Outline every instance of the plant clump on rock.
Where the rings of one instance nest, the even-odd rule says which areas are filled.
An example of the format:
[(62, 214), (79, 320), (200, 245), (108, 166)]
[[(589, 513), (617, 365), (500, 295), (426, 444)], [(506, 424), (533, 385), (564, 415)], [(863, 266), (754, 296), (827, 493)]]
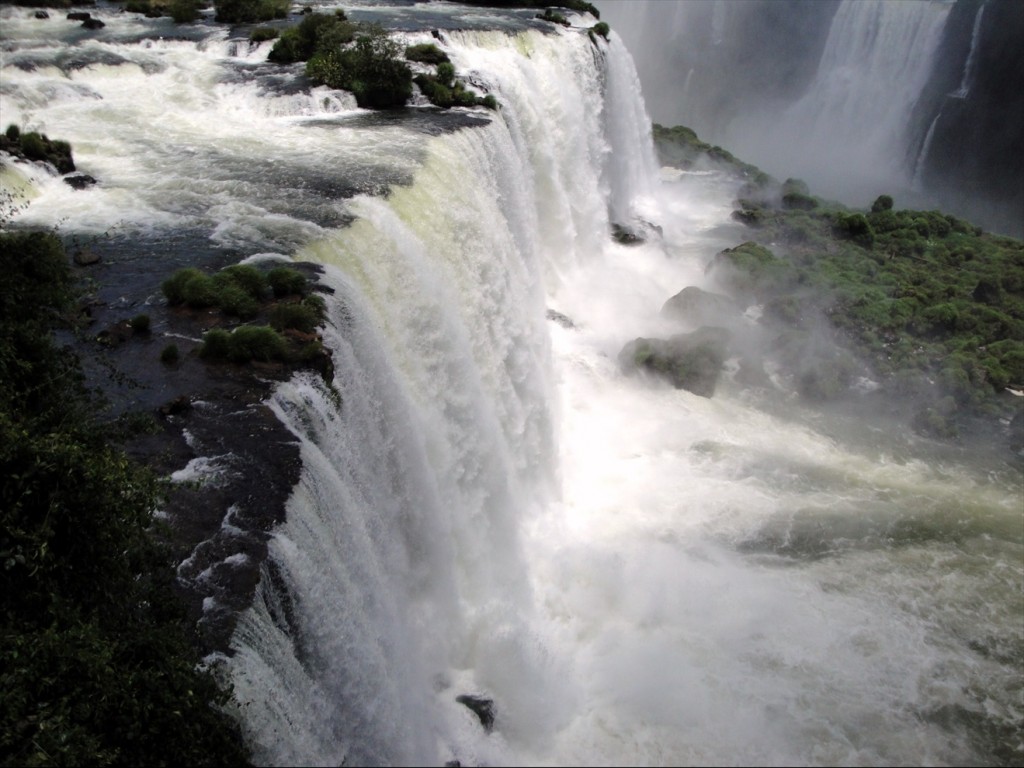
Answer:
[(24, 132), (13, 122), (0, 137), (0, 150), (27, 161), (46, 163), (54, 167), (59, 174), (73, 173), (76, 169), (71, 147), (67, 141), (50, 139), (44, 134), (34, 131)]

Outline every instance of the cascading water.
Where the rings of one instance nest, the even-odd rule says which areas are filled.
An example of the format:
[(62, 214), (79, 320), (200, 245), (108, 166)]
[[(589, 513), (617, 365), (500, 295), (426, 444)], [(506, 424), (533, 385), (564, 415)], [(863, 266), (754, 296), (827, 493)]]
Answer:
[(978, 8), (972, 30), (970, 47), (967, 59), (964, 66), (963, 76), (959, 87), (951, 96), (962, 99), (969, 95), (973, 79), (977, 58), (981, 27), (985, 8), (984, 2)]
[[(227, 660), (247, 738), (260, 764), (777, 764), (1015, 764), (1021, 754), (1024, 547), (1019, 467), (998, 457), (969, 455), (786, 402), (765, 402), (727, 375), (712, 400), (620, 373), (615, 357), (628, 340), (682, 331), (658, 312), (666, 299), (688, 285), (706, 286), (704, 267), (713, 254), (744, 239), (729, 217), (738, 181), (710, 173), (655, 176), (646, 114), (630, 59), (618, 36), (591, 41), (583, 29), (562, 30), (450, 4), (398, 10), (362, 3), (354, 10), (403, 19), (403, 42), (427, 42), (434, 27), (458, 71), (496, 95), (501, 113), (416, 111), (388, 120), (357, 110), (343, 93), (295, 94), (261, 48), (230, 40), (222, 28), (190, 27), (194, 40), (157, 40), (168, 28), (111, 15), (101, 39), (75, 45), (71, 24), (44, 31), (20, 9), (4, 8), (3, 118), (71, 141), (80, 167), (101, 182), (83, 194), (40, 172), (29, 178), (33, 200), (15, 221), (101, 232), (113, 226), (148, 243), (187, 232), (239, 257), (276, 254), (319, 263), (331, 295), (325, 339), (335, 358), (333, 386), (305, 373), (276, 388), (270, 405), (301, 447), (303, 474), (272, 537), (254, 604), (241, 615)], [(663, 236), (627, 248), (607, 235), (626, 216), (659, 224)], [(493, 731), (455, 699), (462, 693), (494, 700)], [(572, 320), (546, 321), (548, 308)]]
[(770, 162), (765, 166), (768, 171), (812, 179), (819, 195), (853, 201), (878, 195), (899, 179), (904, 155), (904, 132), (912, 108), (929, 75), (950, 5), (927, 3), (894, 3), (883, 0), (846, 0), (836, 11), (815, 78), (804, 95), (782, 111), (774, 125), (759, 124), (752, 132), (740, 123), (730, 127), (729, 146), (759, 145)]

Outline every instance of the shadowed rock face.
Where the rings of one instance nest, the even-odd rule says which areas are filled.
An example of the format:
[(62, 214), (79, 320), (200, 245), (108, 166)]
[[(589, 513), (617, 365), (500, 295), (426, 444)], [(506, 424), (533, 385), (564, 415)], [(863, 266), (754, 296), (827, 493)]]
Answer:
[[(1020, 127), (1024, 122), (1024, 99), (1021, 95), (1021, 84), (1024, 80), (1024, 50), (1019, 43), (1024, 37), (1024, 5), (1017, 0), (958, 0), (950, 13), (936, 59), (936, 66), (913, 111), (909, 154), (915, 159), (922, 154), (930, 129), (932, 133), (920, 172), (923, 184), (936, 190), (943, 202), (986, 227), (1024, 238), (1024, 149), (1021, 144)], [(975, 57), (966, 74), (976, 20), (978, 24)]]
[[(161, 476), (172, 478), (169, 496), (159, 512), (179, 562), (177, 586), (199, 628), (204, 652), (227, 652), (238, 614), (250, 605), (267, 557), (267, 543), (274, 527), (285, 519), (285, 504), (299, 480), (302, 466), (298, 442), (266, 404), (278, 381), (287, 380), (296, 369), (280, 363), (205, 363), (196, 355), (203, 333), (225, 320), (212, 311), (169, 306), (157, 298), (160, 281), (170, 275), (178, 264), (170, 259), (158, 259), (163, 268), (154, 270), (152, 261), (140, 265), (135, 254), (149, 245), (159, 257), (164, 247), (187, 254), (200, 263), (222, 266), (223, 256), (203, 253), (179, 244), (135, 243), (133, 249), (99, 240), (90, 246), (100, 260), (87, 270), (98, 286), (89, 311), (91, 322), (85, 335), (76, 341), (90, 384), (102, 390), (114, 413), (138, 413), (154, 417), (159, 429), (130, 441), (127, 451)], [(128, 319), (144, 312), (150, 319), (145, 332), (135, 332)], [(178, 348), (177, 361), (163, 364), (160, 351), (171, 342)], [(313, 281), (317, 278), (315, 266), (292, 264)]]
[(713, 396), (727, 353), (731, 332), (723, 327), (705, 326), (692, 333), (674, 335), (667, 339), (656, 339), (638, 338), (626, 345), (620, 353), (619, 362), (625, 372), (630, 373), (640, 370), (648, 371), (668, 380), (674, 387), (684, 389), (704, 397)]

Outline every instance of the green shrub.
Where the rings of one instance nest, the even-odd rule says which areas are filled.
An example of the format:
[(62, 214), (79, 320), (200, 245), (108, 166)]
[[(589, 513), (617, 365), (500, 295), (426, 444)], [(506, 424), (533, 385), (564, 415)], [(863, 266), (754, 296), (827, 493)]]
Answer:
[(455, 70), (454, 65), (447, 61), (439, 64), (436, 69), (437, 81), (449, 88), (453, 86), (455, 79)]
[(872, 213), (877, 213), (892, 210), (894, 203), (893, 198), (888, 195), (881, 195), (872, 203), (871, 210)]
[(865, 248), (871, 248), (874, 242), (874, 232), (866, 217), (858, 212), (853, 214), (839, 214), (836, 220), (836, 233), (838, 237), (850, 239)]
[(199, 350), (199, 356), (203, 359), (227, 359), (230, 349), (230, 338), (231, 334), (225, 330), (217, 328), (206, 332), (203, 336), (203, 342)]
[(322, 321), (326, 316), (326, 303), (322, 296), (314, 293), (307, 296), (302, 300), (302, 304), (312, 309), (317, 315), (318, 321)]
[(186, 302), (185, 286), (189, 281), (196, 277), (200, 277), (204, 274), (199, 270), (192, 267), (186, 267), (178, 270), (170, 277), (163, 282), (162, 286), (162, 290), (167, 300), (170, 305), (178, 305)]
[(321, 319), (315, 308), (306, 304), (294, 303), (276, 305), (270, 312), (269, 320), (270, 326), (276, 330), (294, 329), (306, 333), (310, 333), (314, 331)]
[(384, 109), (402, 107), (411, 96), (413, 83), (412, 72), (401, 57), (402, 49), (378, 25), (371, 25), (358, 35), (353, 46), (340, 50), (319, 51), (307, 61), (306, 74), (314, 83), (350, 91), (354, 95), (359, 107), (371, 109)]
[(27, 159), (35, 161), (44, 161), (47, 155), (46, 144), (43, 137), (38, 132), (28, 132), (20, 135), (20, 144), (21, 150)]
[(259, 303), (239, 284), (228, 281), (219, 282), (215, 277), (214, 282), (216, 289), (216, 304), (225, 314), (237, 317), (244, 320), (254, 317), (259, 311)]
[(134, 333), (145, 334), (150, 333), (151, 323), (150, 317), (146, 314), (139, 314), (130, 319), (129, 323)]
[(307, 283), (306, 277), (298, 271), (288, 267), (275, 267), (268, 272), (267, 279), (275, 297), (280, 298), (292, 294), (302, 294), (306, 291)]
[(215, 14), (215, 21), (230, 24), (256, 23), (278, 19), (286, 18), (290, 4), (289, 0), (214, 0)]
[(268, 60), (280, 64), (286, 64), (308, 60), (319, 52), (328, 53), (354, 41), (357, 26), (347, 20), (343, 13), (339, 15), (315, 14), (307, 14), (298, 25), (284, 30), (268, 55)]
[(201, 3), (197, 0), (172, 0), (168, 7), (169, 14), (175, 23), (190, 23), (195, 21), (200, 18)]
[(278, 37), (278, 29), (271, 27), (255, 27), (250, 33), (249, 38), (251, 42), (259, 43), (274, 39)]
[(490, 110), (498, 110), (498, 103), (492, 94), (488, 94), (478, 99), (478, 104)]
[(185, 282), (182, 288), (184, 301), (189, 307), (198, 309), (217, 306), (218, 302), (219, 288), (214, 279), (200, 272)]
[(434, 77), (422, 74), (415, 77), (414, 81), (428, 101), (440, 108), (447, 109), (454, 105), (454, 99), (451, 89), (440, 82)]
[(266, 298), (269, 291), (269, 287), (267, 279), (263, 272), (254, 266), (245, 264), (238, 264), (224, 268), (218, 273), (218, 277), (223, 277), (228, 279), (239, 286), (254, 299), (259, 300)]
[(180, 360), (180, 354), (178, 346), (174, 343), (170, 343), (163, 348), (160, 354), (160, 361), (166, 365), (174, 365)]
[(548, 7), (543, 13), (536, 15), (536, 18), (565, 26), (570, 26), (570, 23), (563, 14)]
[(267, 326), (254, 326), (246, 325), (235, 329), (230, 335), (228, 342), (228, 357), (232, 362), (245, 363), (253, 360), (265, 362), (276, 360), (283, 360), (287, 354), (287, 342), (277, 331)]
[(149, 0), (129, 0), (125, 4), (125, 11), (133, 13), (149, 14), (151, 10), (151, 5)]
[(16, 124), (12, 123), (7, 126), (5, 133), (6, 137), (12, 141), (18, 141), (20, 137), (20, 127)]
[(429, 64), (435, 64), (448, 63), (450, 60), (447, 54), (434, 44), (430, 43), (424, 43), (410, 46), (405, 49), (405, 58), (410, 61)]

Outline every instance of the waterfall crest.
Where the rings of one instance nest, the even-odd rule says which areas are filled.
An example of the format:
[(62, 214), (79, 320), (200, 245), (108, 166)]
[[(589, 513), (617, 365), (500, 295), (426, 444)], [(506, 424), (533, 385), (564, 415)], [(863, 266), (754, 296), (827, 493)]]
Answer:
[(528, 572), (519, 547), (521, 525), (558, 496), (554, 396), (545, 303), (552, 286), (603, 247), (613, 218), (650, 214), (656, 166), (635, 72), (621, 42), (593, 43), (587, 35), (445, 31), (445, 44), (458, 68), (495, 93), (503, 108), (491, 123), (433, 137), (410, 184), (395, 186), (386, 198), (357, 197), (348, 205), (355, 222), (305, 247), (297, 257), (325, 265), (324, 282), (335, 291), (328, 344), (336, 356), (334, 390), (303, 376), (277, 390), (273, 407), (302, 445), (303, 477), (288, 506), (288, 522), (275, 532), (255, 605), (240, 621), (230, 666), (259, 763), (433, 764), (456, 753), (482, 761), (505, 761), (498, 738), (483, 742), (454, 696), (500, 690), (503, 729), (531, 743), (544, 738), (566, 710), (543, 640), (527, 617), (534, 610)]

